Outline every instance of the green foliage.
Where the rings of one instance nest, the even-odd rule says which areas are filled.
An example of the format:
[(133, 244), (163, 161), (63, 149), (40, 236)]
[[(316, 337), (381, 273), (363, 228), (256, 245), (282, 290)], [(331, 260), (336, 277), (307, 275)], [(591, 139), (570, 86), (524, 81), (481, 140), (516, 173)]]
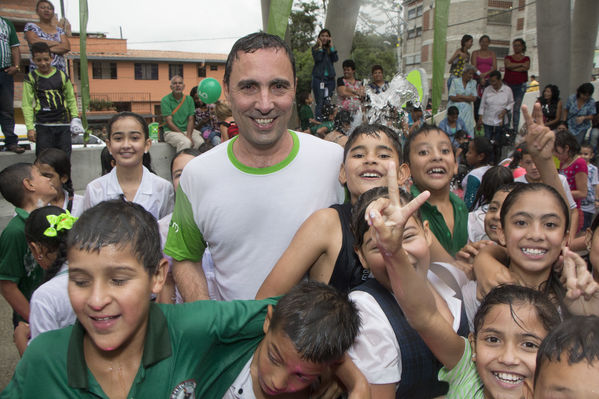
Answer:
[(372, 33), (366, 34), (358, 31), (354, 34), (352, 49), (352, 58), (356, 64), (356, 77), (360, 79), (371, 79), (371, 67), (376, 64), (380, 64), (383, 68), (386, 81), (391, 79), (397, 71), (397, 63), (396, 50), (394, 45), (397, 41), (397, 36)]
[(299, 8), (291, 11), (289, 21), (288, 34), (290, 38), (290, 46), (295, 51), (304, 51), (310, 48), (314, 44), (316, 35), (315, 29), (319, 7), (314, 1), (309, 2), (303, 2), (298, 4)]
[(312, 56), (311, 49), (309, 48), (303, 51), (293, 50), (296, 62), (296, 73), (298, 81), (297, 94), (307, 91), (311, 91), (312, 70), (314, 63)]

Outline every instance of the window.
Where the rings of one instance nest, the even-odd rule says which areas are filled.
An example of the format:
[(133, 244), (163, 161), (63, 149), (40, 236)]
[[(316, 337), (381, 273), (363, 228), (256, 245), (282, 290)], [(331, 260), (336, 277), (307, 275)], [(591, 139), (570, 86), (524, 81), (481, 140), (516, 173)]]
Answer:
[(509, 54), (510, 48), (508, 47), (499, 47), (489, 46), (489, 50), (495, 52), (496, 56), (496, 57), (498, 60), (502, 59)]
[(416, 30), (416, 37), (420, 37), (422, 34), (422, 27), (417, 27)]
[(415, 28), (408, 30), (408, 39), (414, 39), (412, 38), (420, 37), (422, 34), (422, 27), (415, 27)]
[(158, 80), (158, 64), (152, 63), (134, 63), (134, 70), (135, 80)]
[(422, 16), (423, 12), (423, 6), (421, 5), (416, 8), (416, 12), (417, 16)]
[(173, 78), (175, 76), (179, 76), (183, 77), (183, 64), (169, 64), (169, 80)]
[(117, 66), (115, 62), (110, 62), (92, 61), (92, 79), (117, 79)]
[(414, 55), (406, 56), (405, 59), (405, 63), (407, 66), (412, 65), (420, 64), (421, 62), (421, 56), (420, 54), (416, 54)]
[[(80, 81), (80, 61), (78, 60), (73, 60), (73, 73), (77, 81)], [(24, 70), (26, 70), (25, 68)]]
[(408, 19), (411, 19), (416, 18), (417, 14), (417, 12), (416, 8), (415, 8), (408, 10)]
[(206, 77), (206, 66), (204, 65), (198, 65), (198, 77)]
[(211, 64), (210, 66), (210, 70), (213, 71), (217, 71), (218, 69), (218, 65), (214, 64)]
[(495, 9), (489, 8), (487, 15), (487, 21), (489, 24), (502, 25), (511, 25), (511, 9)]

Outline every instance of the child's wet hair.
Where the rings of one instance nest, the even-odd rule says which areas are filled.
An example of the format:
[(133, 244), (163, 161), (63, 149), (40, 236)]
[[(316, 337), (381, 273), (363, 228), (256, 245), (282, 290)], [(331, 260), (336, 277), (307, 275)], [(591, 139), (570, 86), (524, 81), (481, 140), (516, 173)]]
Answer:
[(380, 124), (361, 124), (353, 130), (346, 143), (344, 149), (344, 162), (348, 154), (355, 141), (362, 136), (370, 136), (380, 138), (382, 133), (383, 134), (388, 137), (392, 144), (393, 149), (397, 154), (400, 164), (404, 162), (402, 158), (402, 147), (397, 133), (388, 127)]
[(33, 56), (34, 58), (36, 54), (41, 54), (46, 53), (51, 56), (51, 50), (47, 43), (43, 42), (37, 42), (30, 45), (30, 50), (32, 58)]
[(501, 166), (493, 166), (486, 171), (483, 176), (470, 211), (487, 204), (492, 200), (493, 195), (497, 192), (499, 188), (514, 181), (512, 172), (508, 168)]
[(128, 249), (136, 256), (149, 274), (153, 274), (162, 257), (160, 241), (160, 236), (156, 219), (140, 205), (120, 199), (105, 201), (85, 211), (76, 222), (68, 235), (67, 246), (68, 251), (75, 250), (89, 252), (99, 252), (103, 247), (114, 246), (120, 250)]
[(46, 206), (34, 210), (30, 214), (25, 223), (25, 227), (24, 231), (27, 242), (32, 242), (40, 244), (50, 252), (57, 252), (57, 258), (47, 271), (45, 271), (45, 280), (48, 281), (56, 275), (66, 260), (66, 238), (70, 230), (62, 229), (57, 231), (55, 236), (48, 236), (43, 233), (51, 226), (46, 216), (53, 215), (57, 216), (66, 212), (61, 208), (56, 206)]
[[(361, 194), (352, 208), (352, 221), (351, 225), (354, 236), (354, 249), (358, 249), (362, 247), (364, 234), (371, 228), (365, 218), (365, 213), (369, 204), (379, 198), (388, 198), (388, 187), (384, 186), (373, 188)], [(400, 203), (402, 206), (407, 204), (415, 198), (412, 195), (400, 187), (399, 191), (400, 197)], [(416, 218), (416, 220), (420, 222), (420, 210), (418, 209), (412, 216)]]
[(569, 208), (561, 196), (554, 188), (543, 183), (531, 183), (520, 185), (514, 188), (506, 198), (503, 203), (500, 214), (500, 223), (505, 232), (506, 220), (507, 214), (519, 197), (526, 193), (533, 192), (545, 191), (555, 198), (558, 203), (565, 220), (564, 229), (564, 235), (568, 230), (570, 222)]
[[(412, 143), (416, 138), (422, 134), (426, 134), (430, 132), (435, 132), (442, 135), (446, 137), (450, 144), (451, 145), (451, 140), (448, 134), (437, 126), (433, 124), (423, 124), (420, 128), (410, 135), (405, 142), (403, 150), (403, 161), (409, 164), (410, 160), (409, 156)], [(453, 152), (453, 146), (452, 147)]]
[(114, 123), (121, 119), (129, 117), (134, 119), (141, 125), (145, 140), (149, 139), (149, 128), (147, 123), (143, 117), (139, 114), (127, 111), (125, 111), (117, 114), (112, 117), (108, 122), (107, 128), (108, 136), (108, 140), (110, 140), (112, 133), (112, 127)]
[(35, 164), (40, 165), (47, 165), (53, 168), (56, 173), (61, 177), (66, 176), (68, 180), (63, 184), (63, 188), (67, 191), (69, 195), (73, 195), (74, 191), (71, 178), (71, 164), (70, 159), (66, 152), (60, 149), (54, 148), (46, 148), (40, 152), (35, 161)]
[(175, 154), (172, 159), (170, 165), (170, 170), (172, 174), (172, 172), (174, 163), (177, 158), (182, 155), (189, 155), (195, 157), (199, 156), (202, 152), (197, 149), (192, 148), (188, 148), (180, 151)]
[(555, 131), (555, 147), (561, 147), (565, 149), (566, 146), (568, 146), (568, 153), (570, 157), (576, 156), (580, 151), (581, 146), (578, 142), (577, 138), (571, 133), (567, 131)]
[(361, 322), (356, 306), (347, 295), (328, 285), (313, 281), (305, 281), (296, 286), (279, 300), (274, 309), (270, 325), (271, 332), (280, 329), (292, 341), (296, 350), (303, 359), (315, 363), (332, 363), (340, 360), (348, 349), (352, 346), (359, 331)]
[(110, 173), (113, 168), (115, 166), (111, 163), (116, 162), (114, 158), (110, 153), (108, 147), (104, 147), (101, 152), (100, 159), (101, 163), (102, 175), (104, 175)]
[(488, 138), (480, 136), (476, 136), (472, 141), (472, 144), (476, 153), (480, 155), (481, 154), (485, 156), (481, 162), (482, 165), (493, 164), (494, 162), (493, 156), (494, 154), (494, 149), (492, 144)]
[(573, 316), (563, 321), (559, 326), (550, 331), (548, 335), (544, 338), (537, 353), (535, 374), (534, 379), (535, 385), (543, 366), (550, 362), (560, 362), (562, 356), (565, 356), (569, 365), (576, 364), (584, 361), (590, 365), (599, 360), (599, 317), (595, 316)]
[(499, 285), (491, 290), (483, 299), (479, 308), (476, 313), (473, 321), (474, 329), (474, 336), (476, 337), (483, 326), (487, 315), (494, 306), (499, 305), (509, 305), (512, 318), (516, 324), (523, 328), (522, 321), (517, 315), (514, 310), (514, 306), (523, 305), (530, 305), (534, 307), (536, 315), (546, 331), (550, 331), (561, 322), (560, 316), (555, 306), (547, 297), (544, 293), (527, 287), (514, 285)]
[(31, 169), (33, 165), (29, 163), (17, 163), (4, 168), (0, 173), (0, 192), (5, 199), (15, 207), (23, 207), (25, 202), (25, 189), (23, 185), (23, 179), (31, 179)]

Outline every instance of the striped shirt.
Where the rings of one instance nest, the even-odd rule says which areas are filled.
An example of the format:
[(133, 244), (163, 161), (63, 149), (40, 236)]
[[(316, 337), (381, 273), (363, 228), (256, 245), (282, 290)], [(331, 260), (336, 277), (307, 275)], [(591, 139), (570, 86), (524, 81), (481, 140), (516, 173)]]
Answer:
[(16, 31), (12, 22), (0, 16), (0, 68), (3, 69), (12, 66), (12, 56), (11, 47), (20, 45), (16, 33)]
[(465, 347), (463, 356), (453, 369), (448, 370), (444, 367), (440, 370), (438, 376), (440, 381), (445, 381), (449, 383), (449, 390), (446, 396), (447, 399), (465, 398), (480, 399), (484, 399), (483, 389), (483, 385), (476, 368), (476, 364), (472, 360), (472, 351), (471, 346), (467, 338), (463, 338)]

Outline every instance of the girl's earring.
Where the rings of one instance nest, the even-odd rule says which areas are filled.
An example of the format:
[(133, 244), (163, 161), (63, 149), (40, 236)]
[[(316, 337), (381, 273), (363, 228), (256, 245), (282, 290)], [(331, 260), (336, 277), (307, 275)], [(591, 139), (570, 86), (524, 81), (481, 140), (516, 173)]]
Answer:
[(472, 361), (475, 362), (476, 362), (476, 353), (473, 353), (471, 357)]

